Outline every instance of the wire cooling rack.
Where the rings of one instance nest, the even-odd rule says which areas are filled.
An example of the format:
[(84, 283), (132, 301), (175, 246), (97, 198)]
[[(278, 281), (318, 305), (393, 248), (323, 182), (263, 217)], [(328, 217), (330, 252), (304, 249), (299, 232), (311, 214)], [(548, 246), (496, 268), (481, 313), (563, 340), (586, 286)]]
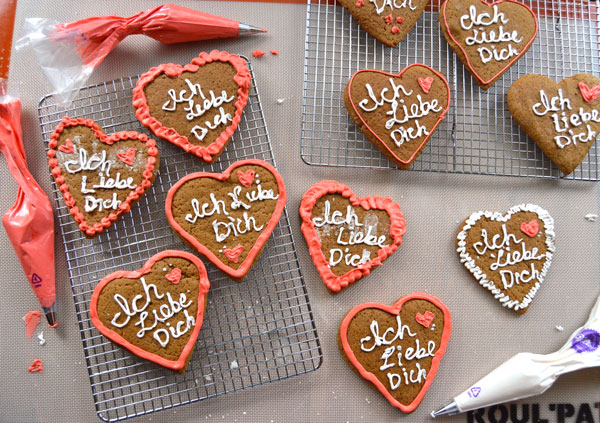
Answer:
[[(242, 283), (233, 282), (208, 262), (207, 268), (211, 284), (203, 325), (186, 373), (178, 375), (139, 358), (114, 345), (98, 332), (91, 323), (88, 308), (93, 289), (102, 277), (116, 270), (139, 268), (151, 256), (165, 249), (188, 249), (170, 228), (163, 210), (168, 189), (183, 176), (195, 171), (221, 172), (235, 161), (247, 158), (258, 158), (274, 164), (274, 160), (260, 100), (251, 66), (248, 62), (252, 76), (252, 91), (240, 124), (227, 148), (216, 163), (207, 165), (166, 141), (158, 140), (161, 157), (160, 171), (152, 187), (132, 209), (105, 232), (93, 239), (84, 238), (71, 217), (53, 181), (53, 187), (58, 219), (65, 247), (75, 306), (95, 404), (98, 416), (105, 421), (116, 421), (248, 388), (316, 370), (321, 365), (322, 353), (306, 289), (300, 268), (286, 210), (270, 238), (261, 256)], [(146, 131), (136, 119), (132, 108), (132, 90), (139, 77), (128, 77), (83, 88), (72, 106), (66, 110), (58, 106), (56, 96), (45, 96), (39, 103), (39, 116), (44, 140), (47, 144), (50, 135), (63, 116), (92, 118), (109, 133), (125, 130)]]
[[(481, 90), (446, 42), (441, 32), (438, 18), (439, 0), (434, 0), (409, 34), (397, 47), (389, 48), (380, 43), (360, 28), (348, 11), (330, 0), (308, 0), (304, 74), (301, 155), (307, 164), (351, 167), (396, 168), (394, 164), (367, 139), (349, 117), (343, 102), (343, 88), (356, 70), (372, 68), (396, 72), (413, 63), (423, 63), (443, 72), (451, 87), (451, 108), (446, 118), (439, 126), (421, 155), (412, 166), (410, 170), (551, 178), (562, 177), (562, 173), (512, 119), (506, 104), (506, 94), (511, 84), (522, 75), (529, 73), (545, 75), (557, 81), (578, 73), (600, 74), (599, 11), (595, 3), (584, 0), (523, 0), (538, 15), (539, 33), (529, 51), (521, 58), (487, 91)], [(600, 149), (596, 142), (582, 163), (567, 179), (600, 181)]]

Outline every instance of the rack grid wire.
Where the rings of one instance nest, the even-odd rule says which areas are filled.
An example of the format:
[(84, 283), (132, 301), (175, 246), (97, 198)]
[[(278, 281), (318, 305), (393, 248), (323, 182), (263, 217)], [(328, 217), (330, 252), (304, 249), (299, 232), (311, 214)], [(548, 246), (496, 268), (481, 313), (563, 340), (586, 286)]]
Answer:
[[(195, 171), (221, 172), (235, 161), (247, 158), (259, 158), (275, 165), (265, 121), (251, 65), (248, 61), (252, 77), (252, 91), (239, 127), (219, 160), (209, 166), (165, 141), (157, 141), (161, 152), (161, 165), (155, 182), (143, 198), (107, 230), (92, 240), (84, 237), (71, 217), (54, 182), (53, 187), (58, 222), (62, 233), (79, 327), (97, 415), (104, 421), (116, 421), (272, 382), (316, 370), (322, 362), (322, 353), (286, 210), (267, 243), (261, 256), (242, 283), (233, 282), (210, 263), (205, 263), (211, 283), (203, 325), (186, 373), (179, 375), (137, 357), (107, 340), (91, 323), (88, 308), (93, 289), (101, 278), (117, 270), (140, 268), (153, 254), (168, 249), (189, 250), (170, 228), (165, 216), (164, 205), (168, 189), (183, 176)], [(63, 116), (92, 118), (108, 133), (125, 130), (147, 132), (135, 117), (132, 105), (132, 90), (139, 77), (135, 75), (83, 88), (70, 108), (61, 108), (53, 94), (41, 99), (38, 110), (43, 137), (47, 147), (50, 135)]]
[(343, 90), (351, 75), (361, 69), (379, 69), (395, 73), (412, 63), (424, 63), (443, 73), (451, 86), (451, 107), (446, 118), (440, 125), (410, 169), (423, 171), (554, 178), (595, 181), (600, 180), (600, 147), (595, 143), (582, 163), (572, 174), (565, 176), (512, 119), (506, 104), (506, 94), (511, 84), (521, 76), (530, 73), (545, 75), (557, 81), (578, 73), (600, 74), (599, 7), (585, 0), (523, 0), (538, 15), (539, 33), (529, 51), (522, 57), (487, 91), (482, 91), (441, 35), (438, 15), (440, 0), (433, 0), (406, 38), (395, 48), (386, 47), (361, 29), (346, 9), (331, 0), (309, 0), (307, 5), (301, 146), (301, 157), (308, 164), (347, 167), (398, 168), (367, 139), (349, 117), (343, 101)]

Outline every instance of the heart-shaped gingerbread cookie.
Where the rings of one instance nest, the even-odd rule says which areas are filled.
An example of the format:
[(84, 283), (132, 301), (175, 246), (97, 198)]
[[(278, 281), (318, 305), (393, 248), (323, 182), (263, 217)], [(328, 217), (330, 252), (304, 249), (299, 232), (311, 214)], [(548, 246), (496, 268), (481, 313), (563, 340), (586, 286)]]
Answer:
[(429, 3), (430, 0), (338, 0), (339, 4), (346, 8), (362, 28), (372, 36), (385, 45), (392, 47), (398, 45), (410, 31), (422, 15), (425, 8)]
[(359, 279), (370, 274), (372, 269), (382, 264), (401, 244), (407, 226), (399, 205), (388, 198), (373, 196), (358, 198), (349, 187), (334, 181), (324, 180), (314, 185), (303, 195), (299, 211), (302, 220), (301, 229), (316, 267), (330, 293), (335, 294)]
[(561, 171), (565, 174), (570, 174), (580, 165), (594, 143), (600, 130), (600, 79), (590, 74), (579, 74), (565, 79), (558, 83), (547, 77), (533, 74), (529, 74), (520, 78), (512, 84), (508, 92), (508, 108), (514, 119)]
[(414, 161), (419, 156), (435, 130), (445, 117), (449, 108), (450, 90), (447, 82), (443, 76), (429, 67), (421, 64), (412, 64), (396, 75), (377, 70), (360, 70), (353, 75), (344, 91), (344, 102), (350, 116), (366, 137), (401, 169), (408, 169)]
[[(441, 360), (445, 353), (452, 329), (451, 313), (439, 299), (424, 293), (414, 293), (400, 299), (391, 306), (375, 303), (362, 303), (351, 309), (343, 319), (339, 329), (338, 346), (343, 357), (352, 368), (382, 394), (394, 406), (406, 413), (414, 411), (422, 400), (434, 379)], [(423, 321), (422, 316), (427, 316), (427, 320)]]
[(505, 306), (521, 314), (525, 313), (549, 270), (555, 248), (554, 221), (547, 211), (533, 204), (522, 204), (513, 207), (504, 215), (495, 212), (477, 211), (464, 221), (457, 236), (457, 251), (461, 261), (476, 280)]
[(476, 81), (484, 90), (490, 87), (521, 57), (527, 52), (538, 33), (538, 26), (537, 19), (533, 11), (526, 5), (514, 0), (501, 0), (491, 3), (484, 0), (447, 0), (442, 4), (439, 16), (442, 32), (447, 42), (474, 77)]
[(79, 229), (88, 237), (93, 237), (107, 228), (121, 215), (129, 211), (132, 205), (142, 197), (152, 184), (159, 169), (160, 157), (155, 141), (144, 134), (133, 131), (125, 131), (107, 135), (95, 122), (90, 119), (64, 117), (51, 135), (49, 143), (48, 161), (51, 172), (75, 221), (79, 224)]
[(138, 120), (159, 137), (167, 140), (207, 162), (214, 162), (221, 153), (241, 121), (241, 116), (248, 99), (251, 82), (251, 77), (245, 61), (236, 55), (221, 51), (214, 50), (209, 53), (202, 52), (187, 65), (165, 64), (152, 68), (141, 76), (133, 91), (133, 103)]
[(235, 280), (241, 281), (259, 257), (265, 244), (281, 217), (286, 201), (286, 193), (282, 178), (273, 166), (261, 160), (249, 159), (236, 162), (221, 174), (202, 172), (190, 174), (178, 181), (168, 192), (165, 207), (169, 223), (179, 236), (193, 248), (205, 256), (220, 269)]
[(180, 373), (184, 372), (193, 351), (198, 334), (202, 325), (207, 295), (210, 285), (205, 267), (200, 259), (192, 254), (182, 251), (166, 250), (152, 257), (138, 271), (118, 271), (103, 278), (94, 290), (90, 303), (90, 314), (93, 325), (107, 338), (138, 356)]

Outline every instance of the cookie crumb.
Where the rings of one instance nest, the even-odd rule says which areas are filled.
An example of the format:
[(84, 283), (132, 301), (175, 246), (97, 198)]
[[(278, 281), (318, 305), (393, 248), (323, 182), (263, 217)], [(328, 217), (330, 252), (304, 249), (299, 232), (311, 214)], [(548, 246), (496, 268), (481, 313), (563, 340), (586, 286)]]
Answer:
[(255, 58), (259, 58), (267, 54), (259, 49), (256, 50), (251, 53), (253, 54), (251, 55), (255, 57)]
[(585, 215), (585, 219), (591, 222), (593, 222), (597, 221), (599, 215), (590, 213), (590, 214)]
[(283, 104), (285, 100), (285, 98), (280, 98), (276, 100), (276, 103), (279, 104)]
[(556, 330), (560, 332), (564, 331), (564, 327), (560, 325), (556, 325), (555, 328)]
[(230, 364), (230, 369), (234, 369), (239, 367), (239, 365), (237, 361), (238, 360), (233, 360)]

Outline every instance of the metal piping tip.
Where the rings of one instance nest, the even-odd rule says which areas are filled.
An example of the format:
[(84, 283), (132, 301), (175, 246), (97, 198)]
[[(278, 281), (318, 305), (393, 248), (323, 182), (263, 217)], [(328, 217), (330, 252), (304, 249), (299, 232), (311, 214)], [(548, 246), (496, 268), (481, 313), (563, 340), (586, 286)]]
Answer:
[(239, 22), (239, 35), (256, 34), (262, 33), (266, 33), (268, 31), (265, 29)]
[(460, 411), (456, 403), (457, 402), (452, 402), (441, 409), (437, 411), (432, 411), (431, 413), (431, 417), (434, 418), (441, 415), (451, 415), (458, 414)]
[(56, 305), (54, 304), (49, 308), (43, 308), (43, 310), (45, 314), (49, 326), (53, 328), (57, 327), (58, 325), (56, 317)]

